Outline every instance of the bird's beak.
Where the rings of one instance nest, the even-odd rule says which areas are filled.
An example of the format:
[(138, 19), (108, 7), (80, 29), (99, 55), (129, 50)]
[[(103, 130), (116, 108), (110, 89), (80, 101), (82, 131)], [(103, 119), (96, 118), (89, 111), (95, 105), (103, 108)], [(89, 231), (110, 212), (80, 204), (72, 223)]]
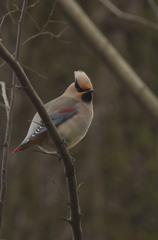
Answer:
[(94, 89), (90, 89), (86, 90), (86, 94), (88, 92), (94, 92)]

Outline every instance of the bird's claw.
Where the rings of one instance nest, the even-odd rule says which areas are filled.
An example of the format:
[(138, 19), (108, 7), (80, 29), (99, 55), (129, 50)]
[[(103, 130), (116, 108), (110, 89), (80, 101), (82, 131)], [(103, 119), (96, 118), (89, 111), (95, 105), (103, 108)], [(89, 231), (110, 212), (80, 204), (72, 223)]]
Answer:
[(63, 141), (60, 147), (60, 148), (67, 147), (67, 143), (65, 139), (66, 138), (62, 138)]

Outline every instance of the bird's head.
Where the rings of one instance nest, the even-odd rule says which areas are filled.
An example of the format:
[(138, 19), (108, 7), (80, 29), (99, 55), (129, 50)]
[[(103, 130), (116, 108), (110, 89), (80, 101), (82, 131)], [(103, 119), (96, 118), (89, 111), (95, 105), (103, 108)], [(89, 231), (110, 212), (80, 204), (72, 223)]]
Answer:
[(86, 74), (82, 71), (76, 71), (74, 72), (75, 78), (75, 82), (73, 83), (69, 86), (64, 94), (68, 96), (66, 97), (70, 97), (80, 101), (83, 101), (89, 103), (92, 101), (92, 94), (94, 91), (92, 84), (90, 80)]

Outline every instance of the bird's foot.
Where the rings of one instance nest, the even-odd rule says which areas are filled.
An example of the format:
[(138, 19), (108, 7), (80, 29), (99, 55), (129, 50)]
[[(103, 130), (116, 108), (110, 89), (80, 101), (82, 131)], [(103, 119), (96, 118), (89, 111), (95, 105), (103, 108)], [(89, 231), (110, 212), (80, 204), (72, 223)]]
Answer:
[(63, 141), (60, 147), (60, 148), (67, 147), (67, 143), (65, 139), (66, 138), (62, 138), (62, 142)]

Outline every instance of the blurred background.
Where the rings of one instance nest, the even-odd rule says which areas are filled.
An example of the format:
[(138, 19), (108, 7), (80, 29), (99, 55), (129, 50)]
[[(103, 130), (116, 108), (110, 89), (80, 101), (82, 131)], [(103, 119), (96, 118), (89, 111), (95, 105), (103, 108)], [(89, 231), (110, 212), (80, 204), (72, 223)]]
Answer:
[[(48, 78), (42, 77), (28, 69), (24, 68), (33, 86), (44, 103), (46, 103), (62, 94), (65, 90), (74, 80), (74, 70), (84, 70), (92, 82), (95, 90), (94, 95), (94, 119), (86, 137), (70, 151), (75, 160), (78, 183), (85, 182), (80, 188), (80, 204), (82, 212), (82, 225), (84, 239), (91, 240), (158, 240), (158, 128), (148, 114), (122, 85), (108, 67), (102, 64), (95, 54), (88, 47), (69, 23), (56, 5), (51, 20), (60, 21), (49, 23), (46, 29), (56, 35), (65, 29), (69, 27), (59, 38), (52, 38), (48, 35), (43, 35), (30, 41), (21, 48), (20, 55), (20, 63)], [(48, 178), (54, 179), (61, 190), (66, 194), (66, 187), (62, 162), (58, 162), (58, 158), (32, 151), (39, 148), (31, 148), (12, 155), (12, 151), (19, 145), (26, 135), (30, 122), (36, 111), (24, 91), (17, 89), (8, 167), (8, 186), (3, 217), (2, 238), (9, 240), (53, 240), (71, 240), (71, 230), (69, 225), (60, 219), (60, 216), (69, 217), (66, 201), (56, 187)], [(105, 35), (154, 93), (158, 95), (158, 31), (139, 23), (118, 18), (97, 0), (77, 0), (79, 4), (98, 27)], [(37, 24), (41, 29), (47, 20), (54, 2), (48, 0), (42, 1), (27, 11), (30, 15), (26, 14), (22, 35), (22, 42), (38, 33)], [(112, 0), (115, 5), (124, 12), (143, 17), (157, 24), (158, 18), (147, 0)], [(8, 15), (3, 24), (1, 32), (5, 43), (12, 54), (15, 50), (16, 32), (17, 28)], [(8, 98), (10, 99), (10, 94), (12, 71), (6, 64), (0, 70), (0, 81), (6, 81)], [(0, 156), (1, 158), (5, 133), (6, 121), (6, 113), (4, 108), (0, 107)], [(9, 0), (10, 10), (16, 10), (14, 3), (21, 9), (22, 1), (18, 0)], [(5, 5), (7, 1), (2, 0), (0, 4), (0, 17), (7, 13)], [(20, 12), (16, 12), (12, 15), (17, 24)], [(27, 4), (31, 5), (33, 1), (29, 0)], [(0, 102), (4, 102), (1, 95)], [(4, 62), (1, 58), (0, 64)]]

